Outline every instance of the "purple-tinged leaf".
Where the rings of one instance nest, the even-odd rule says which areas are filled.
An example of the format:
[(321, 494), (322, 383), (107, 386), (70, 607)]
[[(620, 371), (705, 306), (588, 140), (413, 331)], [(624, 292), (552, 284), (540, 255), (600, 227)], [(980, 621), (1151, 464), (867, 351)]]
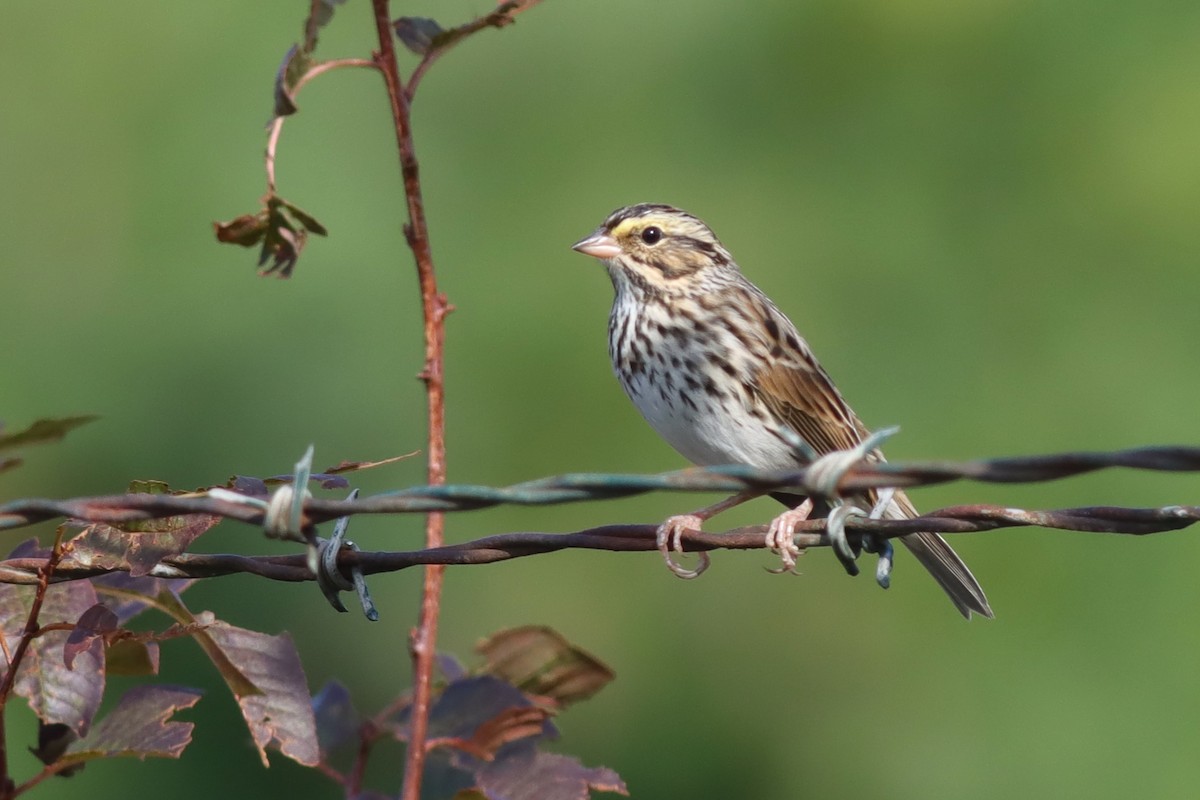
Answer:
[[(514, 709), (533, 708), (534, 704), (525, 694), (508, 683), (495, 677), (485, 675), (468, 678), (450, 683), (436, 699), (431, 709), (428, 726), (428, 737), (469, 740), (480, 726)], [(401, 725), (397, 732), (399, 737), (406, 741), (409, 734), (409, 708), (404, 708), (397, 717)], [(549, 721), (544, 721), (541, 734), (550, 737), (557, 737), (557, 732)]]
[(81, 653), (93, 648), (99, 639), (102, 643), (106, 637), (117, 630), (118, 622), (116, 615), (101, 603), (97, 603), (82, 614), (75, 624), (75, 628), (69, 632), (63, 650), (63, 658), (66, 668), (72, 669), (75, 658)]
[(207, 634), (224, 655), (259, 691), (253, 694), (235, 693), (245, 719), (264, 765), (268, 765), (266, 747), (276, 746), (282, 754), (306, 766), (319, 764), (320, 756), (316, 724), (306, 679), (299, 656), (289, 635), (273, 636), (240, 628), (218, 621), (208, 625)]
[(99, 596), (103, 598), (106, 605), (117, 615), (119, 623), (123, 625), (146, 609), (153, 605), (162, 594), (172, 597), (175, 603), (180, 603), (180, 594), (195, 583), (195, 579), (188, 578), (172, 579), (157, 578), (146, 576), (134, 577), (124, 572), (113, 572), (90, 579)]
[(270, 493), (267, 484), (261, 479), (256, 477), (235, 475), (230, 478), (226, 485), (226, 488), (244, 495), (255, 497), (265, 497)]
[(338, 681), (330, 680), (312, 699), (312, 704), (319, 743), (323, 759), (328, 760), (330, 753), (344, 744), (356, 738), (362, 722), (361, 716), (353, 705), (348, 689)]
[[(64, 663), (64, 653), (69, 631), (47, 631), (31, 641), (19, 666), (14, 691), (28, 700), (32, 710), (43, 722), (65, 724), (81, 735), (85, 735), (102, 699), (105, 682), (102, 642), (94, 639), (89, 646), (74, 655), (72, 669)], [(50, 586), (46, 592), (39, 618), (40, 625), (59, 623), (72, 624), (97, 602), (95, 591), (88, 581), (74, 581)], [(0, 655), (3, 670), (8, 668), (8, 658), (15, 652), (31, 609), (36, 588), (32, 586), (0, 584), (0, 628), (3, 632), (6, 648)]]
[(156, 599), (159, 608), (173, 617), (188, 635), (192, 637), (214, 664), (222, 678), (237, 697), (261, 693), (260, 689), (237, 667), (212, 637), (209, 629), (216, 624), (215, 616), (210, 612), (203, 612), (193, 615), (178, 597), (164, 593)]
[(478, 787), (489, 800), (588, 800), (593, 790), (628, 795), (627, 787), (616, 772), (605, 767), (587, 768), (570, 756), (541, 752), (532, 747), (516, 747), (508, 757), (499, 757), (483, 766), (476, 774)]
[(446, 31), (434, 19), (419, 17), (400, 17), (393, 22), (393, 27), (397, 37), (407, 49), (417, 55), (423, 56), (433, 47), (438, 37)]
[(200, 690), (177, 686), (158, 685), (137, 687), (127, 692), (110, 712), (96, 724), (89, 735), (69, 746), (66, 758), (79, 762), (101, 758), (130, 756), (142, 759), (149, 757), (178, 758), (190, 742), (194, 723), (170, 721), (170, 717), (180, 710), (192, 707), (201, 698)]
[(461, 680), (467, 676), (467, 670), (453, 654), (440, 652), (435, 655), (435, 662), (439, 670), (448, 682), (453, 682)]

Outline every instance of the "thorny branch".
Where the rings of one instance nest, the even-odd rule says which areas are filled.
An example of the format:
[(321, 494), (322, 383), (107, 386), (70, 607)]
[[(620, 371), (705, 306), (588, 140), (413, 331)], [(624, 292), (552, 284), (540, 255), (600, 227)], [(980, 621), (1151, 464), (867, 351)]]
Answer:
[[(424, 366), (420, 374), (426, 388), (428, 423), (427, 479), (431, 485), (444, 484), (446, 477), (443, 363), (444, 319), (450, 307), (445, 297), (439, 293), (433, 264), (409, 114), (412, 97), (404, 86), (398, 70), (388, 0), (371, 0), (379, 48), (374, 57), (386, 86), (399, 153), (408, 217), (404, 230), (416, 263), (424, 320)], [(405, 766), (400, 796), (406, 800), (418, 800), (424, 768), (426, 731), (432, 694), (435, 651), (443, 567), (431, 564), (425, 570), (418, 626), (410, 632), (409, 643), (414, 668), (413, 713), (410, 746), (406, 749)], [(440, 512), (430, 510), (426, 517), (425, 545), (435, 549), (443, 543), (444, 517)]]
[[(416, 262), (424, 319), (424, 366), (420, 374), (426, 389), (428, 417), (427, 480), (433, 486), (445, 484), (444, 319), (453, 307), (438, 289), (424, 209), (409, 109), (421, 78), (436, 60), (462, 39), (486, 27), (499, 27), (512, 22), (515, 15), (535, 4), (538, 0), (509, 0), (490, 13), (441, 35), (427, 50), (411, 74), (406, 88), (400, 75), (393, 40), (393, 31), (388, 0), (372, 0), (378, 47), (373, 58), (385, 82), (397, 141), (407, 208), (406, 238)], [(412, 725), (400, 797), (406, 800), (418, 800), (424, 767), (426, 730), (431, 699), (443, 566), (431, 563), (425, 570), (418, 626), (410, 633), (410, 648), (414, 664)], [(426, 509), (426, 548), (437, 548), (443, 544), (444, 518), (438, 509)]]
[(53, 548), (31, 575), (33, 583), (37, 586), (25, 624), (15, 650), (10, 655), (4, 637), (0, 633), (0, 644), (3, 644), (6, 668), (0, 686), (0, 797), (14, 797), (17, 791), (9, 775), (9, 768), (6, 725), (3, 713), (14, 687), (19, 668), (31, 643), (40, 633), (39, 618), (48, 587), (54, 578), (54, 573), (64, 554), (62, 535), (64, 530), (61, 526), (56, 533)]

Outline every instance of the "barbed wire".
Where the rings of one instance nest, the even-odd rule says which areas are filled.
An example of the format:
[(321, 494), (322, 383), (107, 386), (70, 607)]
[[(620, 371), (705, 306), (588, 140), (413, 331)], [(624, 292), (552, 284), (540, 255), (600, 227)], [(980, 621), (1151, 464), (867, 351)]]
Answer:
[[(808, 494), (821, 493), (808, 482), (808, 469), (762, 470), (737, 465), (689, 469), (657, 474), (572, 473), (501, 487), (470, 485), (420, 486), (354, 500), (308, 499), (304, 505), (306, 524), (318, 524), (340, 517), (361, 514), (424, 513), (430, 511), (462, 512), (503, 505), (546, 505), (629, 497), (657, 491), (682, 492), (729, 492), (792, 489)], [(1120, 467), (1150, 471), (1200, 471), (1200, 447), (1167, 446), (1138, 448), (1111, 452), (1081, 452), (1025, 457), (1011, 457), (954, 462), (860, 463), (848, 469), (836, 486), (839, 494), (850, 495), (870, 489), (891, 487), (903, 489), (966, 480), (987, 483), (1028, 483), (1055, 480), (1108, 468)], [(118, 524), (185, 514), (211, 514), (257, 526), (263, 524), (264, 510), (220, 497), (204, 495), (125, 494), (57, 500), (28, 498), (0, 505), (0, 531), (18, 528), (57, 518)]]
[[(807, 470), (767, 471), (743, 467), (692, 468), (654, 475), (585, 473), (561, 475), (501, 488), (465, 485), (423, 486), (351, 500), (307, 499), (303, 505), (306, 528), (336, 518), (362, 514), (418, 513), (433, 510), (460, 512), (500, 505), (542, 505), (626, 497), (655, 491), (718, 492), (789, 489), (812, 493)], [(861, 463), (849, 469), (838, 483), (839, 493), (851, 494), (873, 488), (906, 488), (964, 480), (991, 483), (1041, 482), (1116, 467), (1155, 471), (1200, 471), (1200, 448), (1172, 446), (951, 462)], [(1033, 511), (994, 504), (952, 506), (907, 520), (851, 518), (845, 523), (847, 534), (891, 538), (922, 531), (952, 534), (1031, 526), (1073, 531), (1142, 535), (1180, 529), (1200, 521), (1200, 506), (1174, 505), (1152, 508), (1101, 506)], [(455, 545), (411, 551), (341, 551), (338, 567), (373, 574), (429, 564), (463, 565), (483, 564), (566, 549), (645, 551), (656, 549), (654, 523), (599, 526), (569, 533), (517, 532), (498, 534)], [(178, 515), (209, 514), (261, 527), (264, 521), (263, 503), (240, 503), (226, 492), (217, 496), (129, 494), (56, 500), (26, 499), (0, 505), (0, 530), (19, 528), (57, 518), (114, 525)], [(164, 558), (148, 574), (164, 578), (203, 578), (242, 572), (284, 582), (314, 579), (305, 555), (259, 556), (184, 553)], [(686, 550), (763, 549), (766, 524), (716, 533), (689, 531), (683, 542)], [(43, 557), (0, 561), (0, 583), (35, 583)], [(114, 571), (66, 556), (56, 568), (55, 580), (78, 580)], [(823, 518), (798, 524), (795, 542), (801, 548), (829, 546)]]

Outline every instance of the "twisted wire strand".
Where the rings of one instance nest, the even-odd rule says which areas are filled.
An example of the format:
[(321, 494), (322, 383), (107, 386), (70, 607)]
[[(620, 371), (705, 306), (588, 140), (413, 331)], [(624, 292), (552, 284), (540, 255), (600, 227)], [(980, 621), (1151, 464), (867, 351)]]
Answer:
[[(1145, 535), (1181, 529), (1200, 521), (1200, 506), (1167, 506), (1155, 508), (1085, 507), (1049, 510), (1029, 510), (993, 505), (982, 504), (947, 507), (916, 518), (900, 520), (857, 517), (846, 521), (847, 532), (853, 535), (869, 534), (890, 539), (920, 530), (956, 534), (1035, 526), (1069, 531)], [(569, 533), (521, 532), (502, 533), (438, 548), (409, 551), (340, 551), (337, 564), (348, 572), (358, 568), (365, 574), (392, 572), (427, 564), (478, 565), (569, 549), (579, 549), (630, 552), (655, 550), (656, 524), (604, 525)], [(148, 573), (159, 578), (205, 578), (244, 573), (281, 581), (303, 581), (315, 579), (307, 564), (306, 554), (259, 556), (185, 553), (165, 558)], [(690, 531), (683, 542), (688, 551), (725, 549), (736, 550), (763, 549), (766, 524), (736, 528), (722, 533)], [(0, 561), (0, 583), (35, 584), (44, 558), (28, 557)], [(67, 555), (56, 568), (55, 581), (78, 580), (112, 572), (111, 568), (79, 563)], [(829, 546), (824, 519), (804, 521), (797, 526), (796, 543), (801, 549)]]
[[(688, 469), (652, 475), (596, 473), (574, 473), (534, 480), (505, 487), (465, 485), (420, 486), (354, 500), (310, 499), (303, 504), (307, 523), (316, 524), (349, 515), (468, 511), (500, 505), (545, 505), (628, 497), (656, 491), (693, 492), (736, 492), (749, 489), (797, 488), (812, 493), (806, 469), (776, 471), (737, 466)], [(907, 488), (965, 480), (989, 483), (1023, 483), (1049, 481), (1114, 467), (1154, 471), (1200, 471), (1200, 448), (1179, 446), (1137, 448), (1112, 452), (1085, 452), (953, 462), (863, 463), (849, 469), (838, 484), (838, 491), (850, 494), (870, 488)], [(116, 524), (183, 514), (212, 514), (254, 525), (263, 524), (263, 510), (218, 496), (125, 494), (60, 500), (24, 499), (0, 505), (0, 530), (14, 529), (57, 518)]]
[[(431, 510), (464, 511), (503, 504), (539, 505), (625, 497), (655, 491), (720, 492), (788, 487), (811, 491), (806, 470), (766, 471), (742, 467), (693, 468), (655, 475), (580, 473), (540, 479), (502, 488), (463, 485), (423, 486), (351, 500), (309, 499), (303, 505), (305, 526), (356, 514), (418, 513)], [(957, 462), (863, 463), (846, 472), (837, 489), (847, 493), (872, 488), (907, 488), (965, 479), (994, 483), (1049, 481), (1111, 467), (1159, 471), (1200, 471), (1200, 447), (1147, 447), (1107, 453), (1089, 452)], [(911, 519), (848, 518), (845, 528), (849, 534), (891, 538), (915, 532), (967, 533), (1030, 525), (1072, 531), (1143, 535), (1181, 529), (1200, 521), (1200, 506), (1175, 505), (1151, 508), (1104, 506), (1043, 510), (980, 504), (948, 507)], [(336, 562), (342, 570), (367, 574), (395, 571), (426, 564), (466, 565), (488, 563), (568, 549), (653, 551), (657, 524), (603, 525), (570, 533), (510, 532), (443, 547), (409, 551), (340, 551)], [(211, 514), (257, 526), (264, 525), (264, 501), (242, 502), (227, 491), (216, 496), (131, 494), (58, 500), (26, 499), (0, 505), (0, 530), (18, 528), (55, 518), (114, 524), (185, 514)], [(245, 573), (282, 581), (313, 580), (306, 554), (271, 556), (187, 553), (166, 557), (149, 574), (164, 578), (196, 578)], [(767, 525), (742, 527), (722, 533), (688, 532), (686, 550), (763, 549)], [(35, 583), (43, 558), (18, 558), (0, 561), (0, 583)], [(79, 580), (113, 571), (75, 560), (68, 555), (57, 567), (54, 580)], [(829, 546), (824, 518), (798, 524), (796, 542), (800, 548)]]

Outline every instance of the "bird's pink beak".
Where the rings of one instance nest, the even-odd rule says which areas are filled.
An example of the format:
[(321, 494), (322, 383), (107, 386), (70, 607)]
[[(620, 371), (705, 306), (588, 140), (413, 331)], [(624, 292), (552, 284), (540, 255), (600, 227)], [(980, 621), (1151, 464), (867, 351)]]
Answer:
[(617, 257), (621, 252), (620, 246), (612, 236), (602, 232), (597, 232), (572, 245), (572, 249), (587, 255), (600, 259), (609, 259)]

